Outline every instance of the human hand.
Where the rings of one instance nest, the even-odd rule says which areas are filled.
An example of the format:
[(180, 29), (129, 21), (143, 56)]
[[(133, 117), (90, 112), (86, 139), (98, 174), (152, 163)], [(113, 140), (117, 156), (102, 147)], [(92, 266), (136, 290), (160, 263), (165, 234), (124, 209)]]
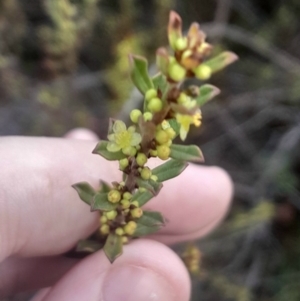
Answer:
[[(80, 239), (84, 239), (96, 230), (99, 225), (98, 213), (91, 213), (89, 207), (81, 201), (71, 185), (81, 181), (93, 182), (96, 188), (100, 178), (108, 182), (120, 179), (117, 165), (91, 153), (96, 141), (81, 141), (68, 139), (48, 138), (4, 137), (0, 139), (0, 156), (1, 160), (0, 181), (0, 298), (21, 291), (38, 289), (47, 287), (35, 296), (34, 301), (102, 300), (107, 301), (141, 301), (145, 300), (182, 301), (189, 301), (190, 283), (186, 269), (176, 254), (165, 245), (201, 237), (213, 229), (223, 218), (228, 208), (232, 193), (232, 184), (226, 173), (219, 168), (190, 165), (180, 176), (165, 183), (159, 195), (144, 207), (162, 212), (168, 222), (162, 230), (147, 239), (138, 239), (124, 246), (124, 254), (111, 265), (102, 250), (82, 260), (66, 258), (60, 255), (73, 248)], [(84, 138), (92, 134), (80, 131), (71, 133), (69, 138)], [(186, 188), (181, 189), (183, 182)]]

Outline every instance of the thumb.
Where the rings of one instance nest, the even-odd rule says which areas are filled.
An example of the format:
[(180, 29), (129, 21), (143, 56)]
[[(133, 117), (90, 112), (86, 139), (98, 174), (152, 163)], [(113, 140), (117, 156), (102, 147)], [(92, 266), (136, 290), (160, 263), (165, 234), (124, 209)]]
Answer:
[(179, 259), (172, 251), (162, 244), (153, 241), (140, 239), (126, 246), (124, 254), (112, 264), (110, 264), (102, 251), (96, 253), (88, 257), (82, 261), (71, 270), (41, 298), (38, 296), (31, 301), (58, 301), (56, 300), (68, 301), (87, 300), (94, 301), (142, 301), (146, 300), (167, 301), (188, 301), (190, 286), (188, 275), (182, 263)]

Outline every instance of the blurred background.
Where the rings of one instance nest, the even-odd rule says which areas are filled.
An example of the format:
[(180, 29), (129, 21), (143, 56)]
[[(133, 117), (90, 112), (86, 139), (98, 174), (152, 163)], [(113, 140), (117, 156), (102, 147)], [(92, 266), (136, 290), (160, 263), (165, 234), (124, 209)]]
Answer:
[[(167, 44), (166, 26), (170, 9), (175, 9), (183, 17), (185, 31), (193, 20), (199, 22), (208, 35), (208, 41), (214, 44), (216, 53), (227, 49), (239, 54), (240, 60), (213, 78), (210, 83), (221, 88), (222, 94), (203, 108), (203, 127), (193, 130), (187, 143), (198, 144), (203, 151), (208, 165), (220, 165), (229, 172), (235, 183), (235, 196), (228, 218), (215, 232), (200, 241), (174, 247), (181, 254), (192, 271), (193, 287), (192, 301), (286, 301), (300, 301), (300, 295), (300, 61), (300, 0), (25, 0), (0, 0), (0, 135), (26, 135), (61, 136), (73, 127), (86, 127), (96, 132), (101, 138), (105, 138), (109, 116), (126, 119), (130, 108), (138, 106), (141, 101), (140, 95), (134, 90), (128, 76), (128, 52), (147, 56), (154, 71), (154, 54), (157, 47)], [(13, 296), (6, 300), (27, 300), (24, 294), (20, 296)]]

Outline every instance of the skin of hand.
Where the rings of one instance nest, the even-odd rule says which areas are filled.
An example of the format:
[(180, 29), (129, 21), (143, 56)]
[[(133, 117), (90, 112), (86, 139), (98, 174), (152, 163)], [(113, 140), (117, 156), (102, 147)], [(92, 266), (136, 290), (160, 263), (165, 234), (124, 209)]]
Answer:
[(81, 201), (71, 185), (77, 182), (86, 181), (97, 187), (100, 178), (108, 182), (122, 179), (116, 162), (109, 162), (91, 152), (95, 146), (96, 136), (87, 130), (78, 129), (70, 132), (63, 138), (4, 137), (0, 139), (0, 156), (1, 160), (0, 181), (0, 298), (23, 291), (43, 289), (33, 297), (33, 301), (75, 301), (79, 300), (120, 301), (152, 301), (188, 301), (190, 297), (190, 282), (188, 274), (183, 264), (176, 254), (165, 245), (201, 237), (211, 231), (224, 217), (228, 209), (232, 195), (232, 183), (226, 172), (219, 168), (190, 165), (179, 177), (165, 182), (161, 193), (146, 205), (147, 209), (161, 211), (168, 222), (158, 233), (145, 239), (138, 239), (125, 246), (123, 255), (111, 265), (101, 250), (81, 260), (68, 258), (60, 255), (74, 247), (79, 240), (86, 238), (99, 227), (99, 213), (91, 213), (89, 207)]

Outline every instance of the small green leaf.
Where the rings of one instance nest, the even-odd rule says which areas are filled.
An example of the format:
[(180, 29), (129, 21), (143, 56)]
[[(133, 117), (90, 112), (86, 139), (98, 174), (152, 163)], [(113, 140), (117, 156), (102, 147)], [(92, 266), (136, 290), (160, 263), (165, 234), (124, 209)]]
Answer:
[(103, 244), (100, 243), (100, 242), (93, 240), (83, 240), (79, 241), (76, 247), (76, 251), (78, 252), (82, 252), (93, 253), (103, 248)]
[(104, 181), (102, 180), (100, 180), (100, 186), (101, 184), (100, 192), (104, 193), (108, 193), (111, 189), (110, 185)]
[(118, 160), (122, 159), (126, 157), (121, 151), (117, 152), (113, 152), (113, 153), (108, 151), (107, 148), (108, 141), (102, 140), (96, 146), (92, 153), (101, 155), (103, 157), (108, 160)]
[(168, 180), (177, 176), (182, 173), (187, 166), (188, 165), (186, 162), (178, 160), (170, 159), (170, 160), (157, 167), (152, 170), (152, 174), (158, 177), (158, 181), (161, 182)]
[(178, 123), (176, 119), (168, 119), (168, 121), (170, 125), (176, 133), (178, 135), (180, 131), (180, 124)]
[(94, 200), (91, 207), (91, 211), (101, 210), (103, 211), (107, 211), (114, 210), (117, 206), (117, 204), (114, 204), (108, 201), (107, 193), (98, 193), (94, 196)]
[(133, 82), (140, 92), (144, 95), (149, 89), (154, 88), (154, 86), (149, 76), (148, 71), (148, 64), (146, 59), (142, 57), (134, 55), (130, 55), (130, 61), (132, 65), (131, 77)]
[(153, 195), (150, 191), (147, 191), (143, 192), (137, 192), (133, 195), (132, 200), (133, 201), (137, 201), (140, 207), (147, 203), (152, 197), (153, 199)]
[(168, 83), (166, 77), (166, 76), (161, 73), (159, 73), (152, 78), (152, 79), (155, 89), (159, 89), (162, 94), (162, 99), (164, 99), (165, 94), (168, 90)]
[(133, 237), (139, 237), (144, 236), (155, 233), (156, 232), (162, 227), (160, 226), (148, 226), (141, 224), (138, 221), (137, 223), (137, 227), (133, 235)]
[(106, 242), (103, 249), (107, 257), (112, 264), (118, 256), (119, 257), (122, 253), (123, 246), (122, 241), (122, 236), (120, 236), (112, 233), (108, 235)]
[(199, 90), (199, 96), (196, 98), (197, 104), (199, 107), (203, 105), (210, 100), (220, 93), (220, 89), (212, 85), (206, 84), (204, 85), (202, 85)]
[(138, 186), (146, 189), (154, 195), (157, 195), (160, 190), (162, 187), (163, 186), (162, 183), (156, 182), (150, 179), (151, 180), (144, 180), (140, 178), (138, 178), (137, 177), (136, 182), (138, 185)]
[(156, 52), (156, 64), (159, 71), (166, 75), (168, 74), (169, 58), (169, 54), (167, 49), (162, 47), (160, 48), (158, 48)]
[(205, 65), (211, 68), (212, 73), (214, 73), (223, 69), (230, 64), (234, 62), (238, 59), (238, 57), (235, 53), (227, 51), (226, 51), (209, 60), (204, 62), (203, 65)]
[(93, 199), (96, 193), (92, 186), (89, 183), (85, 182), (81, 182), (73, 185), (72, 186), (77, 192), (81, 200), (88, 204), (89, 205), (91, 205), (93, 201)]
[(204, 160), (203, 154), (202, 153), (198, 146), (194, 145), (180, 145), (174, 144), (170, 146), (171, 151), (170, 156), (171, 158), (184, 161), (188, 161), (203, 162)]
[(163, 217), (161, 213), (160, 212), (152, 211), (144, 211), (142, 216), (139, 218), (137, 222), (146, 226), (152, 227), (153, 226), (162, 226), (165, 222)]

